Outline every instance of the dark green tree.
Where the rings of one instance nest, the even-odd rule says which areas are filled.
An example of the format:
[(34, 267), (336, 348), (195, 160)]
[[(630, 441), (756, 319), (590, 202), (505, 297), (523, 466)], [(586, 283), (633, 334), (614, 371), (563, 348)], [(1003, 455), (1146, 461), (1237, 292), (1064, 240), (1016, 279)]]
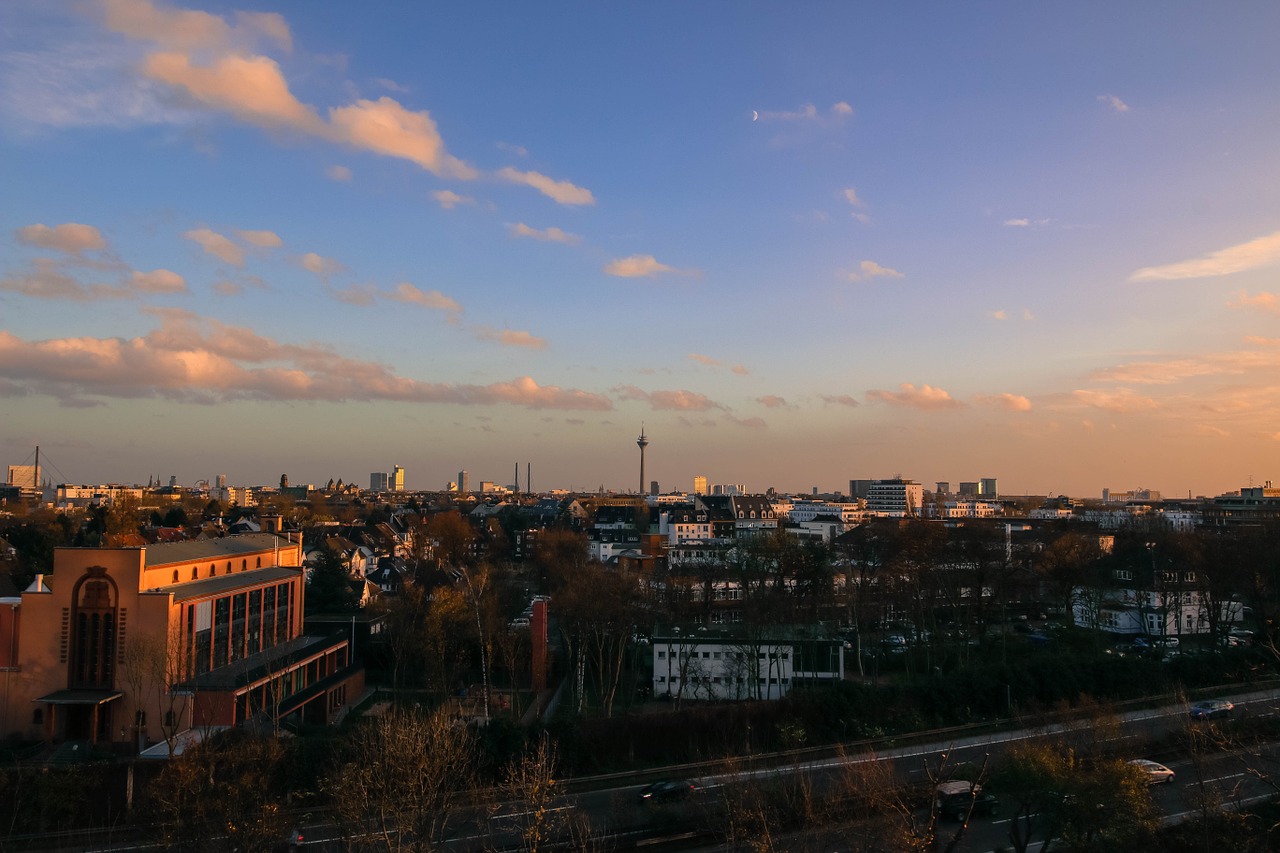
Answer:
[(304, 603), (307, 612), (331, 614), (355, 612), (358, 608), (358, 600), (352, 585), (352, 581), (339, 555), (326, 547), (321, 552), (311, 569), (307, 580)]

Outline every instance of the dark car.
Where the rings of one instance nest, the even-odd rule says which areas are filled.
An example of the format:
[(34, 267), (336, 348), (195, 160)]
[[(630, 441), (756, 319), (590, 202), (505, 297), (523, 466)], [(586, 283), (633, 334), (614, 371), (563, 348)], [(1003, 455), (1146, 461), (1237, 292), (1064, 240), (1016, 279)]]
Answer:
[(1208, 720), (1231, 715), (1235, 705), (1228, 700), (1206, 700), (1193, 704), (1189, 710), (1189, 715), (1192, 720)]
[(935, 807), (940, 818), (958, 821), (963, 820), (968, 816), (994, 815), (999, 807), (998, 799), (992, 794), (983, 790), (982, 786), (966, 781), (957, 780), (938, 784), (935, 794)]
[(680, 800), (687, 797), (698, 788), (696, 783), (685, 780), (679, 781), (665, 780), (652, 783), (641, 788), (639, 797), (642, 802), (671, 802)]

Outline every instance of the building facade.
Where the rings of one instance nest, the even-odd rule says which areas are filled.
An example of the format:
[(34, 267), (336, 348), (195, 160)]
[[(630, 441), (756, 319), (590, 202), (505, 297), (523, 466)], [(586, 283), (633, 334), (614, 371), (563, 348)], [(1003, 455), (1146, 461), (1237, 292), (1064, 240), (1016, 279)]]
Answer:
[(311, 637), (303, 635), (303, 571), (300, 567), (300, 545), (272, 532), (129, 548), (60, 548), (55, 551), (52, 574), (42, 575), (21, 595), (14, 612), (16, 625), (5, 654), (14, 664), (3, 683), (3, 733), (31, 739), (146, 745), (172, 741), (179, 733), (203, 728), (235, 726), (256, 718), (277, 722), (290, 719), (319, 724), (363, 692), (363, 669), (353, 661), (347, 636)]

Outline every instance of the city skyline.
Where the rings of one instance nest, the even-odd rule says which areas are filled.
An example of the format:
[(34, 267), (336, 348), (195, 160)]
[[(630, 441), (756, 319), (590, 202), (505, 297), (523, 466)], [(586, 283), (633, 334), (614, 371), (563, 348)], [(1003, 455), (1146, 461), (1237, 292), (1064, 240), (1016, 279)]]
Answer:
[(343, 3), (16, 2), (0, 12), (6, 47), (0, 59), (0, 392), (6, 412), (0, 455), (18, 466), (38, 443), (73, 482), (120, 482), (157, 474), (188, 483), (226, 473), (232, 483), (365, 481), (398, 459), (410, 490), (439, 488), (464, 468), (501, 483), (514, 462), (532, 465), (534, 487), (635, 489), (637, 426), (652, 440), (640, 482), (690, 490), (693, 476), (789, 492), (838, 491), (852, 478), (907, 477), (923, 483), (996, 477), (1005, 493), (1098, 495), (1105, 487), (1212, 496), (1271, 478), (1277, 461), (1280, 348), (1280, 108), (1273, 91), (1280, 61), (1265, 35), (1280, 30), (1280, 6), (1249, 1), (1221, 10), (1150, 2), (1039, 7), (758, 6), (739, 10), (663, 3), (623, 9), (574, 4), (492, 10), (394, 6), (359, 16)]

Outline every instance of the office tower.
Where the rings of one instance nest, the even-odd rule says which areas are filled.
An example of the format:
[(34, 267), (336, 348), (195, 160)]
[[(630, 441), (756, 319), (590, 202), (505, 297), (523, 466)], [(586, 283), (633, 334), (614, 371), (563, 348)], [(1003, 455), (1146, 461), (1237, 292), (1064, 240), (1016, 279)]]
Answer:
[(469, 486), (468, 473), (465, 469), (458, 472), (458, 492), (461, 494), (465, 494), (469, 492)]
[(405, 490), (405, 471), (403, 467), (399, 465), (394, 465), (390, 479), (389, 486), (392, 491), (400, 492)]
[(652, 496), (656, 496), (660, 494), (659, 485), (658, 481), (650, 481), (650, 487), (649, 494)]
[(376, 492), (384, 492), (388, 490), (389, 476), (386, 472), (374, 472), (370, 474), (370, 490)]
[(693, 486), (694, 495), (707, 495), (707, 477), (704, 475), (698, 475), (694, 477)]
[(979, 482), (979, 494), (984, 497), (991, 498), (997, 497), (997, 482), (996, 478), (982, 478)]

